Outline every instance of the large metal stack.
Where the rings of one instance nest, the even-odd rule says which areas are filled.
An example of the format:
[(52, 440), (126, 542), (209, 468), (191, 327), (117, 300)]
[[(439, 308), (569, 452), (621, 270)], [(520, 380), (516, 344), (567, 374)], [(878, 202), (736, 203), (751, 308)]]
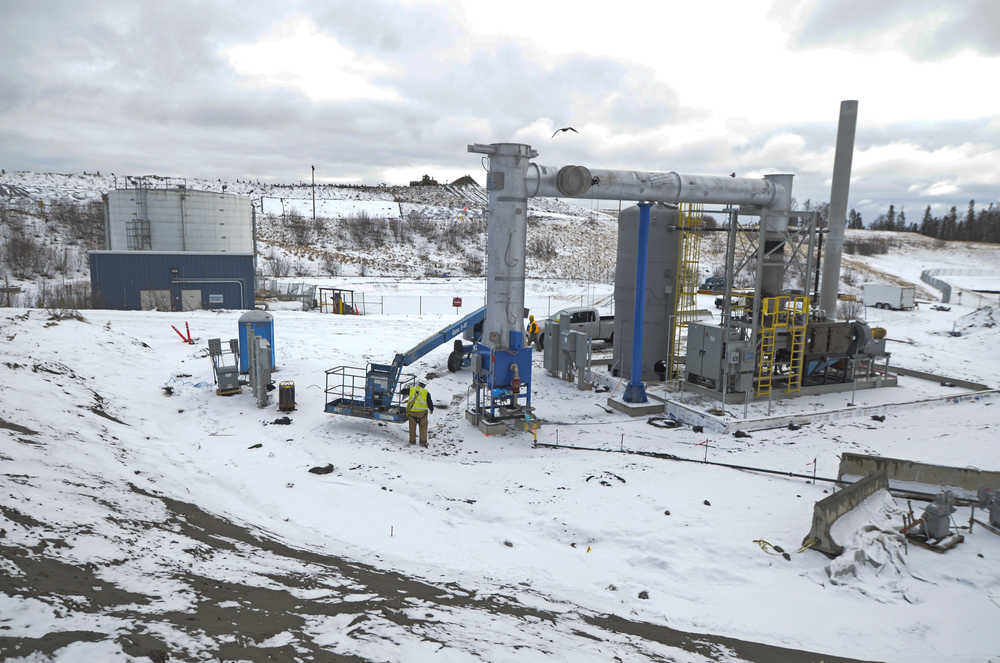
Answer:
[[(644, 297), (645, 307), (643, 322), (642, 380), (662, 379), (662, 367), (658, 376), (657, 365), (670, 355), (670, 332), (674, 310), (674, 294), (680, 237), (680, 233), (677, 229), (678, 211), (675, 206), (656, 204), (650, 210), (649, 247)], [(630, 206), (620, 212), (615, 283), (615, 320), (612, 372), (626, 378), (631, 378), (631, 362), (635, 313), (637, 244), (639, 217), (639, 206)]]
[(477, 344), (473, 361), (473, 380), (476, 396), (476, 404), (469, 417), (486, 432), (497, 432), (505, 426), (504, 421), (521, 419), (530, 416), (532, 349), (524, 343), (524, 288), (527, 222), (527, 173), (531, 159), (538, 153), (526, 144), (498, 143), (489, 145), (471, 145), (468, 151), (487, 155), (489, 162), (487, 185), (489, 207), (487, 251), (487, 303), (481, 343)]

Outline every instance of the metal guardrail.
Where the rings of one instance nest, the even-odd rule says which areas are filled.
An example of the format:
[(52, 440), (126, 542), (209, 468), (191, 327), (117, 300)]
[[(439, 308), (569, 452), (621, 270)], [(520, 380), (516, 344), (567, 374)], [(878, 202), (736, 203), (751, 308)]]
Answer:
[[(944, 280), (937, 277), (946, 276), (995, 276), (1000, 279), (1000, 273), (990, 270), (953, 268), (939, 268), (921, 271), (921, 280), (942, 293), (942, 303), (950, 303), (953, 290), (957, 290), (961, 299), (961, 294), (968, 290), (960, 288), (955, 288)], [(979, 306), (987, 299), (979, 293), (975, 293), (979, 300)]]
[(406, 397), (410, 389), (415, 383), (415, 376), (411, 374), (401, 374), (396, 390), (388, 403), (383, 402), (375, 403), (370, 407), (366, 402), (366, 396), (371, 363), (365, 368), (346, 366), (339, 366), (326, 370), (325, 399), (325, 412), (398, 422), (405, 419)]

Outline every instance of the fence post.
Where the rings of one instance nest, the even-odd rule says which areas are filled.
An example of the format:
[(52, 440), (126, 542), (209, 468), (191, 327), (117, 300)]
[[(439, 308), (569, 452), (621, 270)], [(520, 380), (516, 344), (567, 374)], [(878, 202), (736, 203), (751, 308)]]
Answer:
[(418, 315), (422, 315), (422, 296), (418, 296)]

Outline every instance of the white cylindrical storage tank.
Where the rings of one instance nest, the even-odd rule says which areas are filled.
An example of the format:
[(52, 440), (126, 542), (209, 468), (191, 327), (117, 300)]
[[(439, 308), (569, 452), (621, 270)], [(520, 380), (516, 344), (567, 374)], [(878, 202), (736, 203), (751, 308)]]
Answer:
[(134, 188), (111, 191), (107, 197), (109, 234), (107, 247), (112, 250), (148, 250), (170, 252), (219, 252), (248, 253), (253, 251), (252, 205), (249, 198), (230, 194), (183, 189)]

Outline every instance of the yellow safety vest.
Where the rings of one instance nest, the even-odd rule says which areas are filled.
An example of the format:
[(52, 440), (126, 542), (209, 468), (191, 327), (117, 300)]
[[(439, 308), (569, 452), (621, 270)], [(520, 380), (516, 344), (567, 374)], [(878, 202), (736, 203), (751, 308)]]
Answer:
[(536, 334), (538, 331), (538, 325), (536, 321), (532, 320), (529, 324), (527, 330), (529, 334)]
[(428, 403), (429, 393), (427, 389), (417, 386), (412, 386), (410, 392), (407, 407), (407, 414), (418, 414), (428, 411)]

